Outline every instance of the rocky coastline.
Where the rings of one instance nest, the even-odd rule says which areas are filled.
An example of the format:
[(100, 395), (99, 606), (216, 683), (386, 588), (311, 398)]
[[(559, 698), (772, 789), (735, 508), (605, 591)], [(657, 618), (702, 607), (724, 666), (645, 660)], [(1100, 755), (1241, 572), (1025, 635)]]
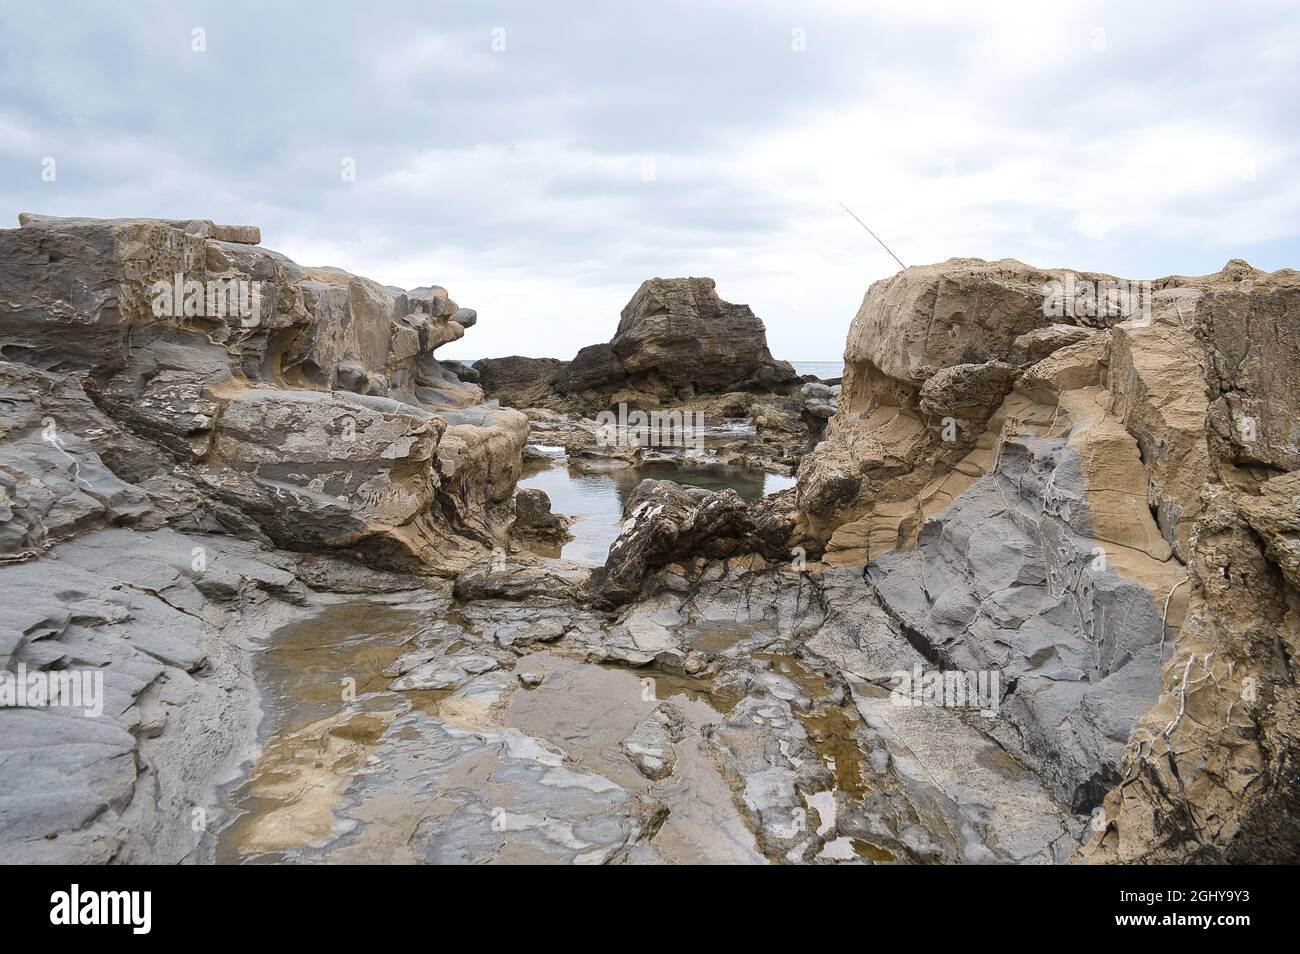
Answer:
[[(631, 296), (612, 338), (565, 360), (514, 356), (462, 364), (435, 356), (479, 321), (438, 286), (399, 290), (334, 268), (307, 268), (261, 246), (259, 229), (194, 221), (66, 219), (25, 214), (0, 241), (0, 670), (102, 677), (102, 714), (54, 705), (0, 704), (0, 861), (61, 863), (307, 861), (646, 863), (1086, 863), (1295, 862), (1300, 848), (1296, 677), (1300, 639), (1300, 275), (1231, 261), (1216, 275), (1156, 278), (1134, 303), (1095, 294), (1119, 278), (966, 258), (906, 269), (870, 287), (848, 331), (842, 382), (803, 378), (769, 353), (763, 321), (702, 278), (649, 279)], [(529, 465), (581, 476), (669, 470), (632, 488), (603, 566), (563, 558), (582, 515), (519, 483)], [(672, 467), (789, 475), (795, 486), (754, 499), (671, 479)], [(931, 704), (920, 683), (932, 672), (970, 674), (976, 704)]]

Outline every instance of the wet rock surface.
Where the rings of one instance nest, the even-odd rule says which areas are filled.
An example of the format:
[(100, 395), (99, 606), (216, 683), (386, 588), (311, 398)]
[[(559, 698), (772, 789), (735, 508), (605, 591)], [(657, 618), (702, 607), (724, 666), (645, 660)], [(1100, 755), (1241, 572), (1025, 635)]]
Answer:
[(214, 778), (234, 772), (253, 747), (259, 695), (247, 665), (260, 634), (338, 593), (380, 593), (429, 585), (395, 570), (453, 574), (503, 542), (528, 422), (513, 410), (477, 407), (482, 392), (442, 370), (432, 353), (474, 322), (438, 287), (403, 293), (335, 269), (307, 269), (259, 246), (256, 228), (139, 219), (103, 220), (24, 216), (21, 228), (0, 230), (0, 586), (7, 598), (0, 659), (11, 691), (20, 672), (39, 685), (100, 685), (94, 713), (34, 696), (2, 700), (3, 781), (0, 785), (0, 854), (5, 860), (173, 862), (203, 854), (203, 832), (215, 819)]
[(676, 754), (674, 743), (681, 741), (685, 732), (685, 717), (672, 703), (662, 703), (648, 716), (636, 725), (632, 732), (621, 744), (621, 749), (644, 776), (652, 780), (662, 779), (672, 773), (676, 765)]

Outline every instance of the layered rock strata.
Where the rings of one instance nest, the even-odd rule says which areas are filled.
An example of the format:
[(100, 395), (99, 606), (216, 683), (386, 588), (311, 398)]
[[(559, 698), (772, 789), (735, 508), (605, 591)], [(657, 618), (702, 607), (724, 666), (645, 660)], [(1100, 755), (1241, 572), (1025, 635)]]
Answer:
[(481, 390), (442, 369), (433, 353), (476, 319), (435, 286), (406, 293), (336, 269), (308, 269), (258, 245), (258, 229), (193, 221), (59, 219), (23, 215), (21, 227), (0, 232), (0, 586), (6, 595), (0, 657), (7, 693), (18, 677), (47, 688), (90, 677), (77, 707), (54, 706), (46, 694), (4, 699), (0, 714), (0, 853), (6, 861), (180, 861), (197, 849), (214, 796), (213, 781), (247, 755), (258, 705), (246, 662), (259, 636), (330, 592), (414, 589), (431, 573), (452, 574), (506, 541), (528, 421), (516, 411), (483, 404)]

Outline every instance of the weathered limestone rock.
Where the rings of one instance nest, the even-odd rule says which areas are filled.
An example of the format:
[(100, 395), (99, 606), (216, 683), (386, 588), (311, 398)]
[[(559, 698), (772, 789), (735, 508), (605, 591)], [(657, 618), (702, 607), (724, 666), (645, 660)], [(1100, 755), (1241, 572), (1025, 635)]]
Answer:
[(1089, 861), (1157, 863), (1295, 863), (1300, 842), (1300, 813), (1294, 783), (1300, 759), (1300, 718), (1295, 667), (1300, 658), (1300, 599), (1294, 585), (1282, 579), (1240, 517), (1241, 499), (1230, 490), (1207, 493), (1193, 535), (1191, 601), (1187, 618), (1162, 673), (1160, 698), (1132, 732), (1114, 787), (1107, 796), (1082, 854)]
[[(957, 365), (1010, 359), (1020, 336), (1054, 323), (1043, 311), (1047, 283), (1061, 278), (1062, 272), (1039, 270), (1010, 259), (988, 262), (977, 259), (952, 259), (942, 264), (909, 268), (872, 285), (850, 329), (846, 346), (845, 391), (856, 401), (863, 392), (864, 361), (891, 378), (918, 387), (939, 370)], [(1110, 276), (1081, 275), (1088, 280)]]
[(1050, 405), (1056, 402), (1062, 393), (1103, 385), (1102, 377), (1109, 360), (1110, 340), (1108, 335), (1095, 335), (1078, 343), (1060, 348), (1047, 357), (1027, 368), (1017, 384), (1017, 390), (1041, 404)]
[(599, 605), (616, 606), (636, 597), (650, 572), (687, 555), (698, 554), (716, 558), (728, 556), (744, 547), (755, 529), (743, 499), (731, 489), (715, 493), (662, 480), (644, 480), (625, 504), (625, 526), (612, 545), (605, 565), (594, 572), (588, 585), (591, 596)]
[[(1135, 443), (1121, 430), (1116, 435), (1099, 420), (1082, 428), (1083, 433), (1102, 426), (1105, 433), (1091, 439), (1017, 439), (1005, 445), (996, 472), (977, 481), (923, 528), (915, 548), (884, 553), (868, 567), (868, 584), (888, 614), (945, 669), (999, 672), (1002, 685), (1015, 687), (985, 730), (1047, 782), (1058, 801), (1077, 812), (1090, 811), (1115, 774), (1129, 732), (1157, 695), (1157, 673), (1182, 617), (1182, 604), (1175, 604), (1169, 618), (1163, 616), (1163, 600), (1185, 578), (1147, 511)], [(1117, 460), (1116, 453), (1126, 453), (1138, 486), (1103, 490), (1124, 468), (1101, 472), (1093, 462)], [(1107, 447), (1109, 441), (1121, 441), (1121, 451)]]
[[(1205, 291), (1194, 307), (1195, 335), (1205, 344), (1205, 374), (1210, 396), (1209, 435), (1217, 459), (1225, 465), (1276, 472), (1300, 469), (1300, 373), (1300, 331), (1297, 326), (1300, 309), (1300, 273), (1287, 269), (1268, 274), (1235, 259), (1218, 275), (1180, 280)], [(1226, 483), (1243, 477), (1223, 477)]]
[(374, 566), (413, 570), (429, 565), (450, 531), (445, 523), (439, 527), (434, 502), (440, 481), (433, 457), (445, 424), (431, 415), (383, 414), (321, 392), (260, 389), (243, 391), (223, 405), (215, 425), (210, 457), (197, 467), (198, 476), (215, 495), (249, 514), (278, 545), (294, 549), (324, 547), (352, 553)]
[(1126, 322), (1111, 329), (1110, 380), (1110, 410), (1137, 439), (1149, 489), (1149, 504), (1154, 508), (1163, 535), (1184, 562), (1190, 557), (1190, 533), (1200, 510), (1201, 488), (1210, 477), (1206, 430), (1208, 403), (1204, 381), (1204, 350), (1179, 318), (1180, 310), (1190, 312), (1187, 289), (1157, 292), (1153, 305), (1153, 323), (1141, 326)]
[(547, 546), (558, 547), (572, 538), (568, 530), (570, 520), (563, 515), (552, 513), (550, 498), (541, 489), (526, 489), (515, 492), (515, 517), (510, 534), (519, 539), (536, 541)]
[(644, 282), (624, 309), (614, 338), (607, 344), (582, 349), (559, 379), (558, 388), (568, 395), (590, 390), (611, 393), (621, 389), (646, 393), (665, 400), (688, 399), (702, 393), (718, 393), (750, 387), (769, 391), (797, 380), (789, 363), (774, 361), (768, 351), (764, 326), (747, 306), (731, 304), (719, 298), (711, 278), (655, 279)]
[[(256, 236), (199, 222), (25, 218), (20, 229), (0, 230), (0, 348), (14, 361), (57, 372), (79, 372), (86, 392), (134, 443), (137, 453), (112, 452), (133, 480), (152, 480), (181, 510), (196, 513), (194, 483), (221, 527), (247, 533), (250, 522), (283, 547), (338, 550), (376, 566), (427, 569), (433, 563), (466, 562), (453, 535), (488, 547), (504, 542), (528, 422), (511, 409), (475, 408), (482, 391), (440, 367), (432, 352), (461, 336), (473, 319), (436, 286), (404, 293), (333, 268), (301, 268), (282, 256), (246, 243)], [(75, 458), (76, 434), (61, 435)], [(86, 422), (87, 432), (103, 432), (102, 424)]]
[(585, 565), (555, 560), (538, 560), (515, 556), (507, 558), (499, 551), (494, 559), (474, 566), (461, 573), (456, 579), (454, 593), (457, 599), (468, 601), (496, 599), (531, 600), (534, 604), (546, 601), (568, 601), (574, 599), (590, 574), (590, 568)]
[(554, 358), (510, 357), (481, 359), (473, 366), (486, 397), (499, 400), (503, 404), (517, 408), (528, 408), (537, 405), (553, 395), (555, 382), (569, 364)]
[(791, 702), (800, 699), (797, 687), (778, 676), (770, 680), (757, 692), (742, 699), (724, 722), (706, 734), (722, 761), (723, 770), (741, 786), (741, 805), (758, 835), (760, 849), (772, 859), (789, 862), (810, 861), (825, 843), (825, 837), (808, 824), (807, 797), (831, 788), (831, 774), (809, 744), (807, 729), (795, 714)]
[(437, 448), (437, 464), (440, 480), (437, 501), (460, 536), (475, 540), (486, 546), (496, 546), (503, 542), (509, 526), (511, 500), (522, 469), (522, 449), (527, 440), (528, 422), (524, 415), (512, 409), (487, 406), (476, 406), (457, 410), (446, 410), (437, 414), (447, 425)]
[(505, 541), (528, 421), (515, 410), (478, 405), (482, 392), (441, 368), (432, 353), (475, 322), (439, 288), (396, 291), (334, 269), (306, 269), (257, 246), (257, 229), (195, 222), (68, 220), (23, 216), (23, 228), (0, 230), (0, 563), (0, 668), (39, 674), (87, 672), (103, 677), (102, 713), (93, 719), (55, 706), (0, 707), (0, 854), (9, 861), (175, 862), (194, 856), (202, 836), (190, 825), (195, 809), (212, 807), (215, 780), (248, 756), (256, 707), (248, 678), (250, 642), (311, 598), (310, 585), (352, 594), (413, 588), (418, 580), (373, 567), (453, 574)]
[(1082, 342), (1096, 334), (1098, 330), (1087, 327), (1065, 324), (1052, 324), (1034, 329), (1019, 336), (1013, 342), (1012, 357), (1017, 364), (1039, 362), (1061, 348)]
[(919, 393), (919, 408), (923, 413), (939, 417), (953, 417), (982, 426), (1010, 390), (1017, 377), (1017, 369), (1003, 362), (992, 361), (981, 364), (964, 364), (951, 366), (938, 372), (923, 385)]
[(1293, 471), (1267, 481), (1262, 485), (1258, 496), (1243, 496), (1238, 503), (1244, 519), (1264, 542), (1266, 555), (1293, 587), (1300, 589), (1300, 471)]
[[(1156, 280), (1147, 312), (1063, 317), (1044, 308), (1043, 286), (1060, 275), (1013, 263), (957, 260), (911, 270), (871, 287), (849, 335), (843, 393), (823, 441), (801, 464), (792, 539), (833, 563), (868, 563), (868, 585), (898, 631), (944, 666), (1000, 669), (1016, 688), (986, 731), (1047, 783), (1055, 798), (1074, 812), (1096, 811), (1097, 831), (1083, 855), (1094, 860), (1276, 860), (1295, 857), (1297, 808), (1288, 783), (1295, 765), (1296, 493), (1297, 273), (1266, 274), (1235, 261), (1213, 276)], [(1004, 368), (989, 390), (974, 385), (974, 368)], [(942, 414), (956, 423), (947, 440), (934, 419)]]
[(10, 863), (176, 863), (187, 857), (202, 836), (190, 826), (195, 808), (211, 809), (213, 778), (241, 757), (250, 740), (252, 698), (242, 645), (264, 622), (269, 606), (282, 611), (303, 600), (303, 588), (292, 574), (253, 558), (225, 554), (212, 538), (160, 531), (94, 530), (53, 547), (48, 558), (0, 566), (0, 590), (6, 595), (0, 614), (0, 670), (40, 674), (94, 674), (100, 680), (99, 713), (88, 717), (89, 707), (0, 705), (0, 856)]
[(662, 703), (634, 727), (633, 731), (621, 744), (622, 751), (645, 777), (654, 780), (665, 778), (673, 772), (677, 759), (674, 743), (679, 742), (684, 738), (686, 719), (679, 709), (671, 703)]
[(92, 404), (74, 379), (0, 361), (0, 560), (20, 560), (38, 556), (55, 543), (104, 526), (141, 524), (153, 509), (146, 494), (138, 487), (119, 478), (102, 460), (98, 451), (115, 443), (118, 454), (140, 448)]
[(171, 372), (174, 384), (188, 376), (199, 386), (233, 378), (279, 387), (358, 390), (428, 407), (463, 407), (481, 400), (480, 391), (443, 372), (431, 355), (439, 346), (462, 337), (465, 326), (451, 319), (459, 310), (441, 288), (422, 296), (392, 290), (333, 268), (302, 268), (276, 253), (230, 239), (227, 227), (143, 219), (103, 220), (24, 216), (22, 228), (0, 231), (0, 339), (8, 359), (54, 371), (92, 370), (94, 390), (124, 410), (136, 401), (159, 373)]

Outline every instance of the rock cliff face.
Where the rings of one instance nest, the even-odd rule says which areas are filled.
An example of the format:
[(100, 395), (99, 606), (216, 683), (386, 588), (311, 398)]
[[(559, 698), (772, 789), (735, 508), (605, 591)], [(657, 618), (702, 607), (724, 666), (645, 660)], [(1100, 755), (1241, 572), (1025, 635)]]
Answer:
[(568, 366), (568, 362), (553, 358), (532, 358), (517, 356), (510, 356), (502, 358), (480, 359), (474, 366), (485, 394), (505, 405), (517, 408), (543, 406), (555, 396), (555, 382)]
[[(255, 237), (256, 230), (151, 220), (73, 220), (25, 216), (19, 229), (0, 231), (0, 352), (8, 363), (59, 375), (63, 391), (79, 389), (141, 447), (131, 454), (120, 441), (103, 441), (120, 460), (125, 481), (166, 483), (169, 508), (202, 508), (204, 520), (257, 526), (275, 545), (302, 550), (329, 548), (380, 566), (419, 571), (447, 555), (451, 538), (468, 535), (491, 547), (503, 537), (528, 422), (512, 410), (481, 407), (482, 391), (440, 368), (433, 351), (464, 334), (464, 313), (439, 287), (408, 294), (335, 269), (304, 269), (277, 253), (212, 236)], [(43, 454), (57, 450), (52, 441), (86, 439), (54, 413)], [(13, 387), (30, 379), (30, 371), (13, 366)]]
[(1077, 813), (1094, 813), (1095, 835), (1083, 850), (1089, 860), (1277, 860), (1296, 857), (1296, 568), (1297, 374), (1300, 363), (1300, 276), (1290, 270), (1267, 274), (1235, 260), (1214, 276), (1158, 279), (1136, 312), (1089, 306), (1054, 314), (1049, 287), (1116, 279), (1042, 271), (1011, 261), (952, 260), (941, 265), (908, 269), (871, 287), (849, 333), (842, 395), (823, 442), (800, 466), (792, 540), (838, 565), (866, 564), (866, 590), (895, 627), (935, 663), (964, 670), (999, 669), (1012, 687), (989, 734), (1046, 782), (1054, 797)]
[(254, 704), (247, 668), (248, 643), (325, 590), (378, 591), (416, 586), (416, 579), (385, 570), (452, 574), (506, 540), (528, 421), (514, 410), (481, 404), (481, 390), (445, 371), (433, 356), (438, 346), (461, 337), (476, 318), (436, 286), (405, 293), (335, 269), (307, 269), (257, 245), (258, 229), (192, 221), (55, 219), (23, 215), (21, 228), (0, 230), (0, 583), (5, 595), (0, 641), (0, 670), (46, 680), (63, 671), (103, 674), (102, 718), (55, 706), (0, 706), (0, 854), (5, 860), (178, 861), (201, 837), (190, 816), (210, 801), (212, 779), (251, 743)]

